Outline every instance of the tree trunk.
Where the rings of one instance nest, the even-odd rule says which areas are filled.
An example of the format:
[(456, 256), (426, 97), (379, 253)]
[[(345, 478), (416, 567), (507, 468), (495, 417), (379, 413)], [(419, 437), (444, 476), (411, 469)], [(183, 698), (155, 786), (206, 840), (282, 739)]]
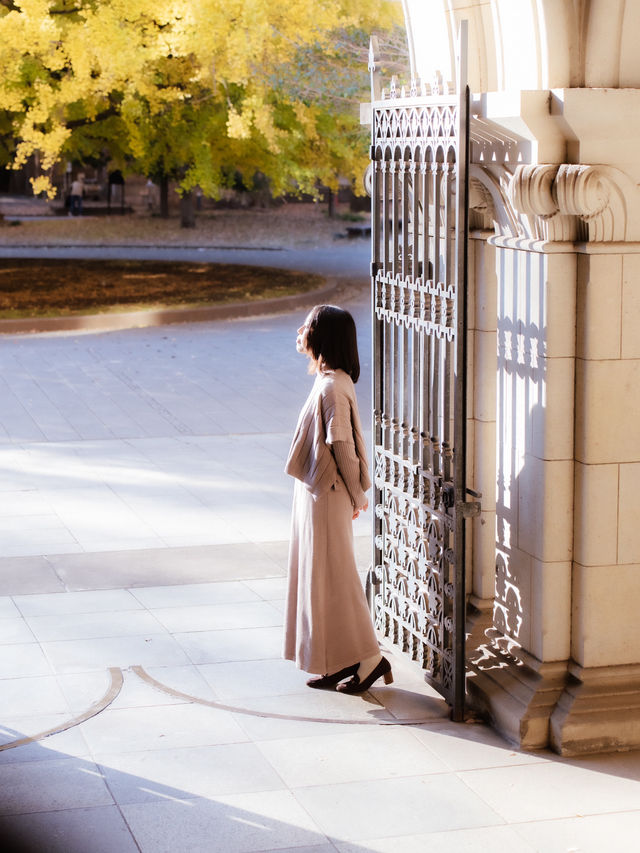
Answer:
[(194, 228), (196, 224), (195, 217), (195, 201), (193, 191), (187, 191), (181, 196), (180, 203), (181, 225), (182, 228)]
[(335, 196), (334, 192), (329, 188), (327, 194), (328, 210), (328, 214), (329, 218), (334, 218), (335, 214)]
[(167, 175), (162, 175), (159, 180), (160, 196), (160, 216), (163, 218), (169, 218), (169, 179)]

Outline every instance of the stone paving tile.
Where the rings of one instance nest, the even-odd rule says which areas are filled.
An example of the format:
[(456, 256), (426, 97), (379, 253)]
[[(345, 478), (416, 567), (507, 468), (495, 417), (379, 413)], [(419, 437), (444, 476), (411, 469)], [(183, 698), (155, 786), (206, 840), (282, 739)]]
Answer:
[(14, 644), (9, 647), (4, 647), (0, 656), (0, 679), (38, 677), (52, 675), (52, 668), (40, 645), (35, 642)]
[(59, 674), (103, 670), (109, 667), (128, 667), (132, 665), (159, 666), (183, 665), (190, 662), (178, 644), (167, 634), (155, 634), (143, 636), (102, 638), (80, 641), (75, 640), (59, 641), (43, 643), (42, 648), (53, 670)]
[(229, 630), (200, 631), (174, 634), (176, 640), (194, 664), (221, 663), (232, 661), (243, 661), (277, 659), (281, 657), (283, 641), (282, 636), (282, 628), (278, 626), (261, 628), (244, 628)]
[(48, 571), (54, 573), (60, 585), (63, 581), (67, 589), (76, 591), (113, 588), (187, 584), (282, 575), (286, 570), (287, 542), (261, 543), (238, 542), (230, 545), (192, 546), (169, 549), (165, 548), (77, 555), (52, 555), (47, 558)]
[[(69, 717), (76, 717), (80, 715), (97, 702), (107, 693), (111, 683), (110, 673), (106, 668), (72, 674), (56, 674), (55, 679), (57, 684), (64, 697), (70, 712)], [(127, 683), (125, 678), (125, 684), (124, 691)], [(120, 699), (120, 694), (115, 701)]]
[[(460, 777), (468, 788), (478, 793), (492, 809), (510, 823), (545, 820), (617, 811), (636, 811), (640, 802), (640, 784), (638, 780), (609, 775), (605, 787), (599, 774), (590, 769), (588, 758), (579, 765), (571, 766), (559, 761), (491, 768), (461, 772)], [(502, 795), (505, 790), (509, 791), (509, 797)]]
[(282, 600), (286, 597), (287, 583), (286, 578), (281, 578), (256, 579), (244, 581), (245, 585), (252, 590), (261, 598), (265, 600)]
[[(519, 836), (514, 828), (506, 826), (492, 826), (412, 835), (405, 835), (374, 839), (368, 838), (356, 843), (336, 841), (335, 847), (339, 853), (395, 853), (425, 853), (429, 851), (446, 851), (446, 853), (541, 853), (542, 849), (546, 853), (552, 849), (532, 846)], [(565, 853), (569, 848), (563, 847), (561, 853)]]
[(93, 754), (116, 753), (145, 753), (149, 751), (222, 744), (247, 742), (246, 734), (237, 724), (230, 713), (195, 704), (169, 704), (163, 705), (108, 710), (82, 724), (81, 731)]
[[(298, 704), (291, 709), (292, 718), (281, 714), (282, 719), (267, 715), (270, 711), (280, 714), (283, 706), (282, 700), (260, 700), (261, 709), (267, 713), (263, 716), (254, 714), (235, 713), (234, 718), (252, 741), (260, 745), (271, 740), (291, 740), (295, 738), (349, 734), (361, 729), (344, 721), (354, 718), (353, 705), (351, 714), (344, 705), (339, 709), (333, 707), (333, 717), (344, 722), (330, 722), (330, 715), (326, 715), (327, 706), (321, 702), (319, 704), (309, 703), (304, 709)], [(294, 714), (301, 710), (306, 711), (310, 720), (295, 719)], [(287, 696), (286, 701), (288, 709), (292, 698), (296, 700), (300, 696)], [(313, 718), (325, 716), (321, 723)], [(383, 708), (380, 713), (389, 718)], [(356, 712), (362, 717), (361, 709)]]
[(144, 609), (142, 605), (128, 590), (120, 589), (116, 590), (94, 590), (79, 592), (67, 592), (63, 594), (36, 594), (21, 596), (14, 596), (13, 601), (24, 617), (30, 617), (78, 614), (119, 612)]
[(297, 670), (290, 662), (279, 659), (249, 660), (199, 665), (198, 669), (205, 679), (212, 687), (218, 697), (224, 701), (237, 700), (242, 698), (289, 695), (299, 692), (307, 693), (306, 675)]
[(205, 631), (215, 629), (240, 629), (278, 626), (282, 624), (282, 618), (271, 602), (259, 601), (244, 601), (225, 604), (158, 608), (154, 608), (150, 611), (156, 619), (173, 634), (177, 634), (192, 631)]
[(87, 808), (72, 808), (61, 811), (43, 812), (25, 815), (17, 815), (0, 818), (0, 837), (6, 846), (5, 850), (11, 850), (13, 845), (18, 849), (45, 851), (49, 853), (82, 853), (88, 851), (98, 853), (139, 853), (139, 849), (119, 809), (114, 805)]
[(81, 614), (31, 617), (27, 619), (27, 624), (39, 642), (50, 642), (66, 640), (91, 640), (96, 638), (148, 636), (163, 633), (163, 628), (150, 612), (127, 611), (123, 613), (116, 612), (86, 613)]
[(277, 771), (288, 787), (295, 789), (309, 786), (337, 784), (362, 780), (389, 779), (437, 773), (448, 772), (447, 766), (426, 748), (418, 748), (411, 732), (402, 728), (354, 729), (350, 733), (324, 734), (318, 729), (318, 733), (313, 736), (268, 741), (259, 745), (262, 753)]
[(37, 556), (50, 553), (80, 553), (84, 549), (67, 528), (62, 528), (58, 530), (43, 531), (36, 534), (30, 531), (23, 531), (2, 535), (2, 553), (5, 558), (10, 557)]
[(16, 643), (29, 643), (34, 641), (35, 637), (32, 631), (22, 618), (18, 617), (16, 618), (4, 618), (0, 619), (0, 645), (8, 645)]
[[(0, 765), (42, 762), (72, 757), (88, 758), (90, 750), (80, 728), (76, 726), (51, 735), (40, 740), (33, 741), (20, 746), (0, 751)], [(0, 743), (6, 745), (25, 738), (33, 737), (57, 727), (62, 727), (69, 722), (71, 715), (67, 712), (56, 714), (46, 714), (11, 716), (3, 717), (4, 722), (0, 727)]]
[[(79, 715), (96, 702), (107, 692), (110, 680), (106, 671), (94, 671), (56, 676), (57, 682), (73, 715)], [(109, 706), (110, 710), (133, 708), (142, 708), (185, 703), (190, 700), (170, 696), (157, 691), (132, 673), (125, 671), (123, 687)], [(184, 664), (180, 666), (149, 666), (145, 669), (151, 676), (164, 683), (169, 682), (175, 689), (206, 700), (214, 700), (214, 694), (211, 688), (191, 664)]]
[(226, 853), (247, 853), (317, 845), (327, 842), (327, 838), (290, 791), (264, 791), (266, 792), (218, 796), (215, 800), (195, 799), (184, 801), (167, 799), (153, 803), (122, 805), (122, 811), (134, 835), (143, 851), (170, 850), (174, 853), (189, 853), (202, 848), (204, 838), (211, 840), (212, 827), (215, 827), (214, 840), (217, 849)]
[(399, 779), (372, 780), (296, 788), (295, 797), (328, 836), (343, 840), (357, 840), (374, 837), (413, 835), (430, 831), (441, 831), (503, 824), (503, 820), (481, 797), (472, 791), (453, 774), (435, 774), (431, 776), (415, 776)]
[(0, 597), (0, 619), (7, 619), (20, 616), (19, 612), (11, 598), (7, 596), (3, 597)]
[(28, 594), (58, 592), (64, 591), (65, 587), (50, 561), (47, 557), (39, 555), (35, 556), (0, 557), (0, 587), (4, 595)]
[[(322, 726), (342, 722), (355, 725), (392, 722), (396, 720), (387, 709), (369, 694), (362, 696), (344, 696), (333, 691), (313, 691), (314, 695), (310, 696), (311, 691), (304, 687), (306, 675), (301, 673), (299, 686), (295, 684), (295, 691), (283, 692), (268, 692), (260, 690), (263, 695), (250, 695), (227, 700), (230, 705), (248, 710), (257, 715), (263, 715), (268, 719), (271, 715), (275, 716), (274, 730), (278, 730), (277, 737), (293, 737), (299, 735), (294, 725), (292, 735), (288, 731), (289, 724), (311, 721)], [(247, 726), (251, 731), (253, 724), (248, 722), (250, 718), (246, 716)]]
[(190, 584), (181, 586), (157, 586), (130, 590), (131, 594), (143, 605), (148, 608), (177, 607), (231, 604), (231, 603), (259, 601), (262, 597), (252, 589), (252, 584), (239, 581), (222, 581), (215, 583)]
[(601, 853), (606, 850), (631, 850), (636, 848), (640, 830), (640, 810), (626, 812), (622, 811), (613, 814), (579, 815), (565, 819), (513, 824), (513, 831), (534, 850), (546, 853), (566, 853), (566, 851), (580, 851), (580, 853)]
[(414, 737), (424, 744), (445, 763), (448, 768), (455, 771), (483, 768), (538, 763), (549, 759), (550, 753), (544, 750), (527, 753), (512, 747), (492, 729), (485, 725), (473, 725), (463, 726), (453, 723), (420, 726), (413, 729)]
[(176, 799), (191, 799), (195, 797), (214, 799), (219, 795), (278, 790), (284, 787), (282, 779), (253, 743), (233, 743), (217, 745), (206, 744), (195, 747), (169, 748), (126, 753), (97, 754), (96, 758), (113, 798), (118, 804), (155, 802), (164, 796)]
[(25, 763), (0, 764), (0, 789), (2, 793), (0, 800), (0, 814), (19, 814), (86, 807), (112, 805), (113, 800), (98, 768), (93, 762), (80, 758), (59, 757)]

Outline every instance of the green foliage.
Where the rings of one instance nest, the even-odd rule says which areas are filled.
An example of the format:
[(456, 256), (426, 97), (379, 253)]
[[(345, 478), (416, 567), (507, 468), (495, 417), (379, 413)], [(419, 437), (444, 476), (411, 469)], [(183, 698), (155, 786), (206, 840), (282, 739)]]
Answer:
[(318, 181), (335, 188), (338, 176), (359, 177), (366, 163), (367, 140), (358, 123), (357, 102), (367, 97), (366, 51), (371, 27), (391, 34), (399, 15), (399, 4), (386, 0), (198, 0), (9, 0), (0, 4), (0, 161), (19, 168), (36, 152), (43, 171), (33, 182), (34, 192), (53, 192), (50, 174), (59, 161), (111, 159), (113, 167), (177, 181), (183, 193), (197, 186), (214, 198), (240, 172), (246, 185), (258, 174), (264, 175), (274, 193), (313, 191)]

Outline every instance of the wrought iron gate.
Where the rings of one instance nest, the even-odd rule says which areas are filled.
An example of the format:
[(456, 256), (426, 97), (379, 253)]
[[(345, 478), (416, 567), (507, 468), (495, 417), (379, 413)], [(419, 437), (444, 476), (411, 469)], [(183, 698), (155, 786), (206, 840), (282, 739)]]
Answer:
[(414, 85), (408, 97), (392, 88), (388, 99), (372, 95), (371, 197), (372, 201), (373, 373), (375, 468), (375, 539), (372, 578), (376, 627), (423, 667), (426, 679), (447, 699), (453, 710), (453, 719), (462, 719), (464, 712), (465, 672), (464, 649), (465, 625), (465, 518), (475, 505), (466, 503), (466, 251), (467, 247), (469, 100), (466, 78), (459, 71), (458, 94), (418, 94)]

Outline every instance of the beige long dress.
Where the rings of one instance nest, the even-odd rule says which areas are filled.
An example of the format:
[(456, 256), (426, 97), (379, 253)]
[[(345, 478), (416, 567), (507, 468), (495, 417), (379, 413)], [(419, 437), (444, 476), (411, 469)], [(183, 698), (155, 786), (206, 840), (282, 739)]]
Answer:
[[(335, 463), (330, 446), (333, 441), (348, 440), (354, 444), (361, 462), (361, 483), (364, 490), (370, 485), (353, 383), (343, 371), (333, 371), (318, 377), (301, 414), (287, 466), (289, 473), (296, 471), (292, 514), (287, 601), (285, 616), (284, 657), (306, 672), (317, 674), (332, 673), (379, 653), (379, 647), (355, 561), (352, 525), (353, 506), (351, 497)], [(302, 456), (306, 460), (303, 465), (298, 464)]]

